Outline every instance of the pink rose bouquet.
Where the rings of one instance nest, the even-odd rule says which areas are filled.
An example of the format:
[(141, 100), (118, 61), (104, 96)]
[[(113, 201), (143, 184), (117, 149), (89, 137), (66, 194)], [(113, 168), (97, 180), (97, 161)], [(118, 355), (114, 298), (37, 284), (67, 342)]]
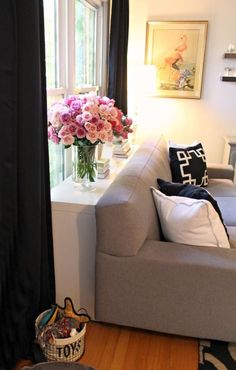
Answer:
[(95, 170), (96, 166), (94, 157), (96, 145), (100, 143), (112, 142), (115, 137), (126, 139), (131, 131), (132, 120), (124, 115), (122, 111), (115, 106), (115, 101), (107, 97), (102, 97), (98, 96), (93, 93), (89, 93), (81, 96), (74, 95), (66, 98), (59, 102), (54, 103), (48, 110), (48, 138), (56, 144), (62, 143), (67, 149), (73, 144), (75, 153), (73, 163), (73, 176), (74, 181), (86, 178), (93, 183), (95, 176)]
[(93, 93), (89, 93), (81, 96), (71, 96), (53, 104), (49, 109), (48, 114), (48, 138), (52, 141), (57, 144), (61, 142), (67, 148), (73, 145), (95, 145), (99, 143), (112, 142), (114, 137), (119, 137), (127, 139), (128, 134), (132, 132), (132, 120), (124, 115), (122, 111), (115, 106), (115, 101), (107, 97), (102, 97), (98, 96)]

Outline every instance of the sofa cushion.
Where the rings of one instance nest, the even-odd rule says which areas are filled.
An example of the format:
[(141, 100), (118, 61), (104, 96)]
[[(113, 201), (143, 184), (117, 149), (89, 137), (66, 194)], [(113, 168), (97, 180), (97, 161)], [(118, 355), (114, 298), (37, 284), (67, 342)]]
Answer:
[(206, 159), (204, 151), (201, 143), (199, 143), (194, 146), (191, 146), (183, 148), (169, 147), (170, 164), (172, 175), (172, 181), (175, 182), (184, 183), (202, 186), (206, 186), (208, 183), (208, 178), (206, 164)]
[(213, 163), (209, 163), (208, 161), (207, 166), (208, 178), (219, 179), (228, 179), (232, 181), (234, 180), (234, 168), (231, 164)]
[(97, 253), (96, 277), (96, 319), (100, 321), (141, 328), (172, 334), (176, 334), (195, 337), (210, 338), (235, 341), (236, 337), (235, 312), (236, 298), (234, 284), (236, 280), (236, 250), (229, 248), (198, 247), (151, 240), (147, 240), (143, 245), (136, 256), (120, 258), (102, 253)]
[(199, 246), (221, 247), (228, 248), (230, 247), (227, 235), (219, 216), (209, 201), (205, 200), (192, 199), (178, 196), (167, 196), (153, 187), (152, 189), (155, 205), (156, 205), (163, 233), (166, 240), (174, 242)]
[(217, 202), (222, 214), (224, 221), (227, 226), (236, 226), (236, 212), (235, 214), (236, 206), (236, 197), (216, 197)]
[(167, 180), (171, 179), (171, 174), (169, 164), (167, 144), (162, 136), (154, 145), (142, 145), (133, 155), (129, 160), (126, 165), (97, 203), (96, 207), (97, 239), (97, 249), (108, 254), (118, 256), (134, 256), (138, 251), (146, 239), (161, 239), (161, 233), (156, 210), (150, 190), (150, 186), (156, 186), (156, 174), (159, 173)]
[(217, 202), (208, 191), (204, 188), (194, 185), (188, 184), (184, 184), (176, 183), (165, 181), (161, 179), (157, 179), (158, 187), (159, 185), (159, 190), (168, 196), (179, 196), (186, 197), (194, 199), (204, 199), (210, 202), (218, 214), (227, 234), (227, 230), (219, 207)]
[(230, 247), (236, 249), (236, 227), (234, 226), (230, 226), (228, 227), (227, 228), (227, 229), (229, 237), (230, 243)]
[(209, 183), (208, 184), (207, 189), (211, 194), (214, 197), (236, 197), (236, 188), (234, 184), (231, 180), (227, 179), (209, 179)]

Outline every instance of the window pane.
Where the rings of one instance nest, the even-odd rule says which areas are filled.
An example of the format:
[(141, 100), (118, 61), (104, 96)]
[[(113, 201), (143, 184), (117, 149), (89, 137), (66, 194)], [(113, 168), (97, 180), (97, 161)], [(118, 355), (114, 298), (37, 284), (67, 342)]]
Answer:
[(49, 107), (54, 103), (63, 99), (64, 97), (64, 95), (60, 94), (56, 94), (58, 95), (47, 95), (47, 106)]
[[(44, 0), (44, 11), (45, 33), (46, 59), (46, 76), (47, 90), (52, 89), (58, 88), (59, 84), (58, 75), (58, 28), (57, 26), (58, 22), (58, 0)], [(64, 149), (62, 145), (57, 145), (50, 141), (48, 142), (49, 152), (50, 183), (51, 188), (55, 186), (64, 180)], [(47, 96), (47, 106), (50, 107), (52, 103), (64, 97), (59, 94), (54, 96), (50, 95)]]
[(44, 0), (44, 10), (45, 32), (46, 56), (46, 68), (47, 88), (54, 88), (58, 87), (58, 57), (57, 59), (58, 51), (58, 37), (57, 26), (58, 18), (57, 13), (58, 15), (57, 8), (57, 0)]
[(75, 80), (76, 87), (90, 85), (95, 85), (96, 65), (95, 66), (96, 54), (96, 22), (97, 10), (84, 1), (82, 0), (76, 0), (75, 17), (75, 40), (76, 76), (76, 82)]
[(58, 145), (49, 140), (48, 142), (49, 150), (50, 170), (50, 186), (51, 188), (55, 186), (64, 180), (64, 148), (62, 144), (58, 144)]

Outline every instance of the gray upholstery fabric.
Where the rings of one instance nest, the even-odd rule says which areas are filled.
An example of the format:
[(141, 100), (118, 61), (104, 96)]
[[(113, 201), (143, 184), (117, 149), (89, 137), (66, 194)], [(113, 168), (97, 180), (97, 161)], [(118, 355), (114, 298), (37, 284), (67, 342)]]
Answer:
[(215, 197), (216, 200), (221, 211), (224, 222), (227, 226), (236, 226), (236, 197)]
[[(161, 241), (161, 232), (150, 189), (151, 185), (157, 187), (156, 178), (171, 181), (167, 146), (163, 137), (155, 142), (153, 138), (149, 142), (145, 142), (130, 160), (113, 184), (109, 187), (96, 207), (97, 237), (96, 268), (96, 320), (147, 329), (174, 334), (230, 341), (236, 341), (236, 294), (235, 290), (236, 272), (236, 250), (205, 246), (199, 247)], [(218, 201), (229, 231), (231, 246), (236, 245), (236, 189), (230, 178), (231, 169), (220, 168), (218, 173), (214, 165), (215, 178), (210, 180), (207, 189)], [(221, 179), (224, 173), (227, 179)]]
[(206, 188), (212, 195), (214, 197), (235, 197), (236, 195), (236, 188), (231, 180), (225, 179), (220, 179), (216, 178), (218, 179), (210, 179), (209, 182), (208, 186)]
[[(130, 256), (135, 255), (149, 234), (155, 239), (159, 239), (159, 233), (158, 224), (156, 221), (156, 211), (152, 201), (150, 189), (140, 182), (137, 183), (135, 178), (126, 176), (117, 183), (116, 181), (110, 186), (107, 199), (102, 199), (99, 203), (96, 210), (97, 220), (97, 230), (98, 250), (117, 256)], [(150, 218), (148, 222), (147, 218), (147, 214)]]
[(215, 178), (228, 179), (232, 181), (233, 181), (234, 177), (234, 170), (232, 165), (228, 164), (229, 165), (224, 164), (208, 163), (207, 166), (207, 170), (209, 178)]
[(132, 257), (113, 257), (99, 252), (97, 260), (97, 276), (99, 276), (99, 291), (96, 297), (96, 318), (101, 321), (142, 328), (179, 335), (235, 341), (236, 337), (235, 313), (236, 301), (235, 287), (233, 283), (236, 278), (236, 251), (230, 249), (203, 247), (194, 247), (171, 243), (154, 241), (146, 241), (136, 256)]
[[(130, 160), (127, 165), (121, 172), (100, 200), (96, 206), (97, 226), (97, 247), (99, 251), (118, 256), (130, 256), (135, 255), (146, 239), (160, 239), (160, 230), (150, 189), (150, 185), (156, 186), (156, 174), (160, 173), (167, 179), (171, 179), (167, 149), (161, 151), (154, 146), (145, 146), (145, 148), (141, 147)], [(162, 139), (158, 142), (163, 149), (164, 146), (164, 140)]]
[(235, 248), (236, 250), (236, 227), (228, 226), (227, 229), (229, 236), (230, 244), (231, 248)]

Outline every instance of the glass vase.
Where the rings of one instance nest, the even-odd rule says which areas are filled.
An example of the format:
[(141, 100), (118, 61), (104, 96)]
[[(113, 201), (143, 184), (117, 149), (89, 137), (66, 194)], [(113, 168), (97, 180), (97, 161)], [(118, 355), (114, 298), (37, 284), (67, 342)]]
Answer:
[(81, 186), (83, 190), (89, 190), (93, 187), (96, 180), (97, 171), (96, 170), (96, 161), (95, 157), (96, 149), (96, 145), (85, 146), (79, 145), (72, 145), (72, 164), (73, 168), (72, 173), (72, 180)]

